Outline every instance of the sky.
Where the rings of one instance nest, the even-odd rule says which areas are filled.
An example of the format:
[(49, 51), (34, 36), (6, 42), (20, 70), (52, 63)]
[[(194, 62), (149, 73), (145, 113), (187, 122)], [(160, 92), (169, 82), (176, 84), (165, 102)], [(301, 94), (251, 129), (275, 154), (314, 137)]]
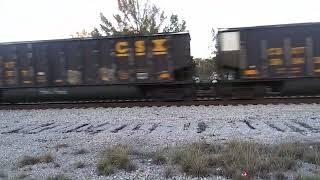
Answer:
[[(211, 56), (211, 49), (212, 45), (211, 38), (211, 29), (264, 25), (311, 22), (320, 22), (320, 12), (319, 14), (320, 1), (316, 0), (217, 0), (150, 0), (166, 11), (167, 15), (173, 14), (177, 14), (187, 22), (187, 28), (191, 36), (191, 52), (192, 56), (205, 58)], [(106, 17), (110, 17), (117, 12), (117, 0), (0, 0), (0, 42), (22, 41), (50, 39), (70, 38), (72, 33), (73, 34), (84, 29), (90, 30), (94, 27), (98, 27), (100, 22), (99, 13), (102, 12)]]

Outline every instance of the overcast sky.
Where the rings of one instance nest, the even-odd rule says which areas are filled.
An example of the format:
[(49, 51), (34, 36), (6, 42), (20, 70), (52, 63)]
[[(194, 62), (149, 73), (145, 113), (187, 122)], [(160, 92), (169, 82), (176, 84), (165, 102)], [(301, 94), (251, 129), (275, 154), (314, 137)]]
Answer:
[[(210, 48), (211, 28), (220, 28), (250, 26), (274, 24), (308, 22), (320, 22), (320, 12), (319, 14), (320, 3), (316, 0), (218, 0), (154, 0), (154, 2), (167, 12), (167, 14), (175, 13), (187, 21), (187, 27), (191, 35), (191, 51), (193, 56), (198, 57), (206, 57), (210, 56)], [(68, 38), (75, 32), (85, 29), (89, 30), (98, 25), (100, 21), (98, 13), (102, 12), (108, 17), (115, 13), (117, 8), (117, 0), (0, 0), (0, 42), (62, 38)]]

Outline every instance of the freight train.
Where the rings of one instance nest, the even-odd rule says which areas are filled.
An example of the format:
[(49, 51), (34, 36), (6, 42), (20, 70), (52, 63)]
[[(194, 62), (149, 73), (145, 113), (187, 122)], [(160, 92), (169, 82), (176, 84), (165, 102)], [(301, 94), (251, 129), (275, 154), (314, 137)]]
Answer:
[(161, 99), (167, 99), (178, 98), (182, 99), (191, 97), (194, 92), (192, 77), (192, 59), (190, 55), (190, 37), (188, 33), (171, 33), (167, 34), (159, 34), (144, 36), (130, 36), (56, 40), (29, 42), (7, 43), (0, 44), (0, 102), (40, 101), (75, 100), (104, 99), (140, 99), (144, 98)]
[(320, 90), (320, 23), (302, 23), (298, 24), (292, 24), (250, 27), (238, 28), (220, 29), (218, 35), (218, 65), (221, 72), (225, 72), (233, 78), (222, 79), (218, 88), (220, 95), (224, 97), (247, 98), (261, 97), (267, 94), (272, 95), (311, 95), (318, 94)]
[(148, 98), (160, 100), (182, 100), (194, 98), (197, 88), (208, 87), (216, 97), (243, 99), (259, 98), (269, 95), (283, 95), (316, 94), (320, 91), (320, 23), (296, 24), (222, 29), (218, 30), (218, 45), (217, 62), (219, 78), (214, 83), (206, 84), (198, 84), (193, 81), (194, 67), (190, 53), (190, 33), (166, 33), (150, 35), (139, 35), (95, 38), (54, 40), (8, 43), (0, 43), (0, 102), (56, 101), (63, 100), (116, 99), (144, 99)]

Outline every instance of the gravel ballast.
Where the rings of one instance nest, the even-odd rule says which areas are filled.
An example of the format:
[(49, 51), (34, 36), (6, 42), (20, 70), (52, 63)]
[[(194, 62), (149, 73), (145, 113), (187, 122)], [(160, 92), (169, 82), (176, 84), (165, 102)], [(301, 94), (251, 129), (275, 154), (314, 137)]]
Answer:
[[(5, 110), (0, 111), (0, 171), (10, 178), (22, 175), (36, 179), (44, 179), (49, 176), (60, 174), (76, 179), (142, 179), (146, 178), (153, 179), (163, 179), (164, 167), (155, 165), (147, 161), (143, 163), (136, 159), (138, 169), (130, 173), (121, 171), (108, 177), (96, 175), (96, 163), (100, 151), (107, 147), (118, 144), (125, 144), (141, 151), (154, 151), (162, 147), (171, 146), (193, 142), (204, 141), (211, 143), (220, 143), (234, 139), (253, 140), (261, 143), (274, 144), (294, 141), (307, 142), (319, 142), (320, 134), (320, 106), (315, 104), (309, 105), (259, 105), (237, 106), (201, 106), (179, 107), (153, 107), (76, 109), (22, 110), (11, 111)], [(18, 162), (24, 156), (35, 156), (49, 153), (55, 161), (47, 164), (42, 163), (31, 166), (19, 167)], [(75, 164), (80, 162), (84, 163), (84, 167), (76, 169)], [(187, 179), (185, 175), (179, 175), (178, 179)]]

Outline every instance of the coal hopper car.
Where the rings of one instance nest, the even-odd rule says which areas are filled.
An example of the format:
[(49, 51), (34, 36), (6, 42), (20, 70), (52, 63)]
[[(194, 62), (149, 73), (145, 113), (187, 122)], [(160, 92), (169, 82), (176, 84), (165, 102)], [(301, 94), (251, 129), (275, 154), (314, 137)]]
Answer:
[(220, 93), (225, 96), (238, 97), (253, 97), (262, 96), (267, 94), (274, 95), (292, 95), (319, 94), (320, 90), (320, 23), (305, 23), (301, 24), (291, 24), (253, 27), (220, 29), (218, 33), (218, 62), (220, 73), (223, 74), (218, 88)]
[(132, 36), (110, 37), (79, 39), (71, 39), (40, 41), (24, 42), (4, 43), (0, 44), (0, 102), (40, 101), (63, 100), (88, 99), (124, 99), (155, 98), (160, 99), (173, 98), (183, 98), (192, 95), (193, 91), (192, 78), (192, 59), (190, 55), (190, 37), (188, 33), (167, 33), (144, 36), (136, 35)]

